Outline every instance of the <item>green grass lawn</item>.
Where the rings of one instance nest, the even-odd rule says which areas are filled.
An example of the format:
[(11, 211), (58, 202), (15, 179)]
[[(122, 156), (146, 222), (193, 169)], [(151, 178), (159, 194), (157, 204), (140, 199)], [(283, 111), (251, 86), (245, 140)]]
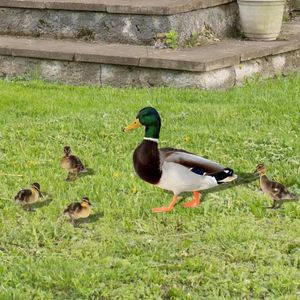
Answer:
[[(181, 90), (168, 88), (146, 89), (123, 89), (63, 86), (35, 81), (29, 82), (0, 82), (0, 299), (221, 299), (300, 299), (300, 203), (286, 203), (280, 210), (267, 210), (272, 201), (259, 192), (258, 180), (230, 188), (203, 194), (201, 207), (194, 209), (185, 209), (179, 203), (170, 214), (151, 214), (151, 208), (168, 204), (173, 195), (144, 182), (133, 173), (132, 152), (143, 137), (143, 129), (128, 133), (122, 133), (122, 128), (134, 119), (140, 108), (150, 105), (156, 107), (162, 118), (160, 146), (174, 146), (200, 154), (232, 168), (238, 173), (252, 173), (259, 162), (266, 163), (269, 176), (289, 186), (291, 191), (300, 193), (300, 76), (294, 76), (253, 84), (223, 92), (217, 91)], [(73, 182), (65, 182), (66, 174), (58, 165), (65, 145), (70, 145), (73, 151), (96, 174), (82, 177)], [(34, 181), (40, 182), (42, 190), (49, 193), (45, 202), (37, 203), (35, 212), (27, 212), (13, 202), (13, 197), (20, 188), (29, 186)], [(79, 200), (84, 195), (88, 196), (93, 204), (94, 215), (75, 229), (61, 214), (70, 202)], [(189, 200), (192, 194), (184, 194), (184, 200)]]

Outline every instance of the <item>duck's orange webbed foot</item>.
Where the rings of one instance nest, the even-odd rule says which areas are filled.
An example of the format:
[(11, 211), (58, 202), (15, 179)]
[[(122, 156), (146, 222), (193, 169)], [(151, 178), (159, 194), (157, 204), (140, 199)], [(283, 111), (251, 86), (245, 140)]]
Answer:
[(154, 208), (153, 207), (152, 212), (156, 213), (161, 212), (168, 212), (172, 211), (177, 201), (177, 198), (179, 197), (175, 196), (174, 196), (172, 201), (169, 205), (168, 207), (162, 207)]
[(158, 208), (154, 208), (153, 207), (152, 212), (156, 213), (159, 212), (171, 212), (169, 211), (173, 210), (173, 208), (167, 207), (156, 207)]
[(183, 207), (188, 208), (193, 208), (199, 206), (200, 202), (200, 193), (196, 191), (192, 193), (194, 194), (192, 201), (187, 202), (183, 204)]

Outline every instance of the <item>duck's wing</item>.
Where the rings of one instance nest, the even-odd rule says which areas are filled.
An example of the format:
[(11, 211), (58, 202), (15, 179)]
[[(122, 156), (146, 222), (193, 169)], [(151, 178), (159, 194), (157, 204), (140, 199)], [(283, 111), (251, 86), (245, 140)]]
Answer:
[(81, 204), (78, 202), (74, 203), (72, 203), (64, 210), (64, 214), (73, 213), (81, 208)]
[(280, 183), (275, 181), (271, 181), (270, 184), (270, 193), (272, 198), (276, 200), (294, 199), (297, 197), (288, 191), (290, 190), (288, 190), (284, 185)]
[(224, 170), (223, 166), (217, 163), (207, 159), (194, 154), (181, 149), (169, 148), (159, 148), (161, 168), (164, 163), (169, 162), (180, 164), (192, 170), (196, 173), (202, 174), (206, 173), (207, 174), (214, 174), (220, 172)]
[(71, 154), (70, 159), (72, 163), (72, 166), (76, 167), (79, 171), (80, 171), (84, 170), (84, 166), (82, 162), (79, 157), (75, 156), (76, 155), (72, 155)]
[(23, 201), (27, 198), (31, 196), (32, 193), (30, 189), (23, 189), (19, 191), (15, 197), (15, 200), (22, 201)]

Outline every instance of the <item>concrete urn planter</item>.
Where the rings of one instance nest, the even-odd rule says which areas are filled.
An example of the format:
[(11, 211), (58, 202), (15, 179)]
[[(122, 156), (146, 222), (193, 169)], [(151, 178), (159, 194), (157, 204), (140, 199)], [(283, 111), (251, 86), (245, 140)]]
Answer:
[(259, 40), (268, 41), (275, 40), (278, 36), (281, 29), (285, 0), (238, 0), (239, 10), (242, 29), (245, 36), (251, 40)]

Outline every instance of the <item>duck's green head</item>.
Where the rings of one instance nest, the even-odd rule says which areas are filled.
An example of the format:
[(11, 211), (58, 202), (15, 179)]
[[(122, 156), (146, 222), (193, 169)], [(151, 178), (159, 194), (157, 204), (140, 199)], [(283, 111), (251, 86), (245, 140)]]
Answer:
[(139, 111), (134, 122), (130, 124), (126, 127), (124, 129), (125, 132), (133, 130), (142, 126), (145, 126), (145, 137), (153, 138), (158, 139), (161, 125), (161, 121), (160, 116), (156, 109), (152, 107), (145, 107)]

